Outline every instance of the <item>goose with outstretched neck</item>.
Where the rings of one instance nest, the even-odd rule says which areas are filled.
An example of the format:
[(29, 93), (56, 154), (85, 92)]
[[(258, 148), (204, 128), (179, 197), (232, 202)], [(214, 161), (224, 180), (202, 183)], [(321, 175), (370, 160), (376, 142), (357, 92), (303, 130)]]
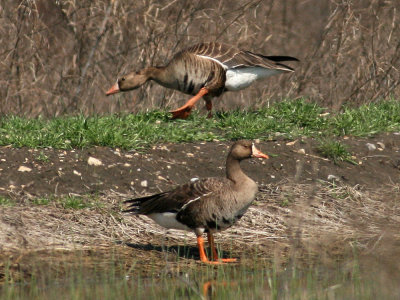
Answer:
[(256, 81), (270, 76), (294, 71), (292, 68), (282, 63), (285, 61), (298, 61), (298, 59), (290, 56), (268, 56), (255, 53), (224, 44), (211, 42), (212, 43), (201, 43), (188, 48), (176, 54), (166, 66), (158, 67), (148, 67), (136, 72), (132, 72), (121, 77), (117, 81), (105, 94), (108, 95), (137, 89), (148, 81), (152, 80), (167, 88), (174, 89), (193, 96), (181, 107), (175, 110), (171, 111), (173, 119), (178, 118), (186, 119), (190, 114), (192, 109), (197, 101), (203, 98), (205, 102), (209, 117), (211, 117), (212, 103), (212, 98), (217, 97), (228, 91), (236, 91), (241, 90), (249, 86)]
[[(242, 217), (255, 198), (258, 188), (257, 184), (242, 171), (240, 164), (242, 160), (254, 157), (268, 159), (268, 156), (257, 149), (253, 142), (242, 140), (234, 143), (231, 148), (226, 161), (226, 178), (214, 177), (200, 179), (177, 187), (170, 191), (140, 198), (131, 199), (126, 201), (130, 206), (125, 212), (147, 216), (163, 227), (171, 229), (180, 229), (194, 232), (197, 237), (197, 244), (199, 249), (200, 259), (203, 263), (217, 264), (225, 262), (233, 262), (237, 259), (220, 259), (215, 247), (213, 234), (231, 227), (234, 223)], [(212, 257), (210, 261), (207, 256), (204, 247), (203, 233), (207, 233), (208, 240)]]

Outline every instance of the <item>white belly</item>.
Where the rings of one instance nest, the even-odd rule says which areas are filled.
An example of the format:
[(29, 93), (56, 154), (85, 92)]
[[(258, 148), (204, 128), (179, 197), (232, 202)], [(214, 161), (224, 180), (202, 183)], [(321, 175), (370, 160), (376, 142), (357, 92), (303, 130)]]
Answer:
[(283, 72), (282, 70), (278, 70), (268, 69), (260, 67), (244, 67), (246, 68), (228, 69), (226, 73), (226, 77), (225, 88), (230, 91), (234, 91), (241, 90), (248, 87), (255, 81), (270, 76), (278, 74)]
[(177, 229), (189, 231), (193, 231), (193, 229), (191, 229), (187, 226), (181, 223), (176, 220), (176, 213), (168, 212), (164, 212), (166, 213), (155, 213), (147, 215), (150, 218), (158, 224), (163, 227), (170, 229)]

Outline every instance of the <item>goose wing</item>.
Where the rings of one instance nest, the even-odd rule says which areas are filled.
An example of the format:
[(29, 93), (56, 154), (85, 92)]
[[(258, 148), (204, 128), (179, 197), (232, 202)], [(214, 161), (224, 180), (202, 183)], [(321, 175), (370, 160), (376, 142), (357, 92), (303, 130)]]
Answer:
[(186, 208), (187, 205), (197, 201), (203, 201), (208, 198), (211, 194), (218, 193), (229, 183), (229, 180), (225, 178), (207, 178), (179, 186), (170, 191), (144, 197), (131, 199), (124, 201), (130, 206), (123, 212), (131, 212), (135, 214), (142, 214), (146, 215), (154, 213), (174, 212), (176, 213)]
[(290, 56), (267, 56), (251, 52), (252, 51), (241, 50), (235, 47), (219, 43), (203, 43), (192, 46), (184, 51), (190, 53), (213, 60), (220, 64), (226, 69), (253, 67), (260, 67), (268, 69), (273, 69), (285, 71), (294, 71), (291, 67), (281, 63), (283, 61), (298, 61), (298, 59)]

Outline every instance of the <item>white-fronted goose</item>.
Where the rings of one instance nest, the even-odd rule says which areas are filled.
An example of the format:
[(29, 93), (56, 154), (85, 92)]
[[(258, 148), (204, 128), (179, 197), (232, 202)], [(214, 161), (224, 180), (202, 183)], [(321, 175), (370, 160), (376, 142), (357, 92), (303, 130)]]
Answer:
[[(242, 217), (255, 198), (258, 188), (256, 183), (244, 173), (240, 167), (240, 161), (251, 157), (268, 158), (268, 156), (257, 149), (251, 141), (241, 140), (232, 145), (226, 161), (226, 178), (205, 178), (179, 186), (170, 191), (144, 197), (131, 199), (124, 202), (130, 204), (129, 210), (124, 211), (148, 216), (161, 226), (168, 228), (192, 231), (196, 234), (201, 262), (216, 264), (222, 262), (236, 261), (236, 259), (219, 259), (214, 243), (213, 232), (227, 229)], [(208, 240), (212, 253), (212, 260), (207, 259), (204, 249), (204, 243), (202, 235), (206, 232), (208, 236)]]
[(106, 92), (106, 96), (116, 93), (136, 89), (148, 81), (153, 80), (165, 87), (181, 91), (187, 94), (194, 95), (185, 105), (171, 112), (174, 118), (187, 118), (196, 102), (203, 97), (206, 103), (206, 107), (208, 111), (208, 116), (211, 117), (212, 104), (211, 99), (219, 96), (226, 91), (236, 91), (241, 90), (249, 86), (257, 80), (270, 76), (286, 72), (293, 72), (292, 68), (281, 63), (283, 61), (298, 61), (298, 59), (288, 56), (267, 56), (239, 49), (234, 47), (219, 43), (201, 43), (188, 48), (176, 54), (166, 66), (162, 67), (151, 67), (145, 68), (137, 72), (130, 73), (118, 79), (117, 83)]

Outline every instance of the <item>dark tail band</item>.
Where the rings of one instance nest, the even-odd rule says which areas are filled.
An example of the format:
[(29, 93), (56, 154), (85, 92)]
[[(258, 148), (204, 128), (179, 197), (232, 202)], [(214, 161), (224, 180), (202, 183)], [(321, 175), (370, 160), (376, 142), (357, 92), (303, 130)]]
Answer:
[(300, 60), (294, 57), (288, 56), (264, 56), (267, 58), (271, 60), (276, 62), (287, 61), (298, 61)]

